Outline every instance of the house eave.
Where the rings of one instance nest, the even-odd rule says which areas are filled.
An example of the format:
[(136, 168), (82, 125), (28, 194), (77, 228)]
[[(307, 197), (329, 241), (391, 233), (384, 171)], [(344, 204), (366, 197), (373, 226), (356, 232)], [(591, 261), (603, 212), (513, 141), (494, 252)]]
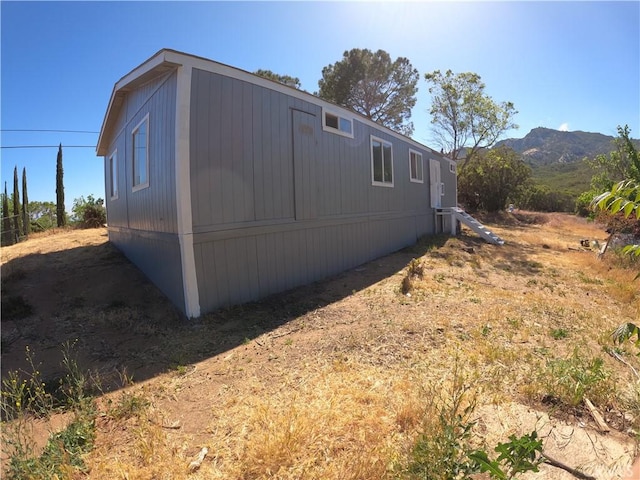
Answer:
[(162, 50), (145, 62), (120, 79), (115, 85), (112, 92), (107, 110), (102, 124), (96, 149), (97, 156), (103, 156), (107, 155), (113, 127), (116, 118), (118, 117), (126, 96), (129, 92), (150, 81), (178, 68), (182, 65), (178, 60), (177, 56), (170, 51)]

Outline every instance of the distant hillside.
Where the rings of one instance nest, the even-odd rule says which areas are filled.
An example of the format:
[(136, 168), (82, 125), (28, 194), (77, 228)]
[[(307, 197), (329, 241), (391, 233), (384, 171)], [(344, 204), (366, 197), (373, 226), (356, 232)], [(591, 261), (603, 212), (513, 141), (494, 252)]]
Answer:
[(572, 132), (555, 130), (547, 128), (539, 127), (531, 130), (523, 139), (508, 139), (498, 142), (496, 146), (505, 145), (522, 154), (525, 161), (533, 167), (556, 164), (567, 164), (581, 161), (585, 157), (592, 158), (600, 154), (607, 154), (614, 149), (612, 143), (614, 137), (596, 133), (577, 131)]
[(549, 187), (552, 191), (564, 193), (573, 197), (577, 197), (583, 192), (589, 190), (591, 179), (594, 173), (586, 162), (581, 160), (573, 163), (559, 163), (544, 165), (532, 166), (532, 178), (535, 184)]

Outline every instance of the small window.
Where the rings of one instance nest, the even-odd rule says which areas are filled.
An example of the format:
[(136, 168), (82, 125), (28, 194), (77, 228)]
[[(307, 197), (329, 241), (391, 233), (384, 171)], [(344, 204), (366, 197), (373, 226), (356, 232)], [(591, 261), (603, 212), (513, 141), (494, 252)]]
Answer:
[(148, 138), (148, 122), (149, 118), (148, 115), (133, 129), (132, 136), (133, 156), (132, 154), (133, 174), (133, 192), (149, 186), (149, 167)]
[(108, 160), (109, 176), (110, 193), (110, 197), (113, 201), (118, 198), (118, 191), (117, 158), (117, 150), (111, 154)]
[(410, 178), (411, 182), (423, 183), (423, 161), (421, 153), (413, 150), (409, 150), (410, 170)]
[(372, 184), (374, 185), (392, 187), (394, 186), (393, 179), (393, 165), (392, 144), (389, 142), (373, 136), (371, 136), (372, 179)]
[(449, 163), (450, 168), (450, 172), (456, 174), (456, 165), (452, 162)]
[(353, 123), (352, 119), (340, 115), (329, 111), (323, 110), (323, 130), (353, 138)]

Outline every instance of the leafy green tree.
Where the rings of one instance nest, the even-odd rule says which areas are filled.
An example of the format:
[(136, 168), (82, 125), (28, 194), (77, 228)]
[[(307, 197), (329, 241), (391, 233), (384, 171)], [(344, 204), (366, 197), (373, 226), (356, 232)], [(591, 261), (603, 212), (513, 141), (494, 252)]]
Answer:
[(97, 228), (103, 226), (106, 222), (106, 210), (104, 206), (104, 200), (101, 198), (96, 199), (93, 195), (88, 195), (86, 199), (82, 196), (78, 198), (74, 199), (74, 204), (72, 210), (73, 218), (74, 222), (78, 223), (82, 228)]
[(23, 233), (26, 236), (28, 236), (30, 232), (30, 223), (28, 209), (28, 201), (27, 184), (26, 167), (23, 167), (22, 178), (22, 211)]
[(469, 164), (465, 170), (460, 171), (458, 179), (458, 196), (461, 203), (471, 210), (485, 210), (491, 212), (504, 209), (510, 199), (516, 198), (520, 194), (523, 187), (531, 176), (531, 169), (526, 165), (515, 151), (507, 147), (502, 146), (494, 149), (482, 151), (476, 154), (475, 162)]
[[(601, 194), (593, 199), (593, 205), (613, 215), (621, 214), (626, 218), (635, 217), (636, 221), (640, 221), (640, 183), (633, 180), (625, 180), (616, 184), (608, 191)], [(623, 247), (623, 253), (636, 256), (640, 256), (640, 245), (634, 244)]]
[(617, 126), (618, 135), (613, 142), (613, 150), (607, 155), (598, 155), (592, 159), (585, 160), (596, 173), (592, 178), (591, 183), (591, 190), (597, 194), (602, 193), (612, 188), (614, 184), (623, 180), (634, 180), (640, 184), (640, 155), (635, 146), (633, 141), (630, 136), (630, 130), (627, 124), (623, 127)]
[(47, 202), (34, 201), (30, 202), (28, 210), (29, 218), (32, 228), (37, 231), (43, 231), (52, 228), (56, 226), (56, 204), (53, 202)]
[(283, 75), (277, 74), (270, 70), (260, 69), (256, 71), (255, 70), (254, 74), (283, 84), (297, 89), (301, 89), (301, 84), (299, 78), (287, 75)]
[(56, 208), (57, 226), (62, 227), (66, 225), (66, 218), (64, 200), (63, 161), (62, 147), (60, 143), (57, 156), (56, 169)]
[(405, 135), (412, 135), (414, 125), (409, 121), (412, 109), (416, 102), (417, 84), (419, 77), (418, 71), (414, 69), (407, 58), (398, 57), (394, 62), (386, 51), (380, 50), (373, 52), (367, 49), (356, 49), (344, 52), (342, 60), (324, 67), (322, 71), (322, 79), (318, 81), (319, 89), (317, 95), (324, 99), (353, 110), (380, 124)]
[(13, 244), (12, 226), (9, 213), (10, 211), (9, 207), (9, 203), (7, 191), (7, 183), (5, 182), (4, 192), (2, 196), (2, 245), (9, 245)]
[(433, 135), (445, 154), (454, 160), (461, 159), (460, 169), (464, 170), (473, 160), (481, 149), (490, 147), (508, 130), (519, 127), (513, 122), (513, 117), (518, 113), (512, 102), (495, 102), (485, 91), (485, 85), (478, 74), (469, 72), (455, 74), (449, 69), (443, 74), (438, 70), (424, 75), (430, 85), (429, 91), (432, 96), (431, 110)]
[(576, 201), (573, 196), (567, 193), (554, 190), (545, 185), (531, 184), (526, 185), (522, 190), (522, 193), (514, 199), (518, 206), (524, 209), (542, 212), (572, 212), (576, 206)]
[(20, 237), (22, 233), (21, 230), (20, 200), (19, 189), (18, 176), (17, 165), (14, 168), (14, 173), (13, 192), (12, 196), (13, 216), (13, 225), (16, 237)]

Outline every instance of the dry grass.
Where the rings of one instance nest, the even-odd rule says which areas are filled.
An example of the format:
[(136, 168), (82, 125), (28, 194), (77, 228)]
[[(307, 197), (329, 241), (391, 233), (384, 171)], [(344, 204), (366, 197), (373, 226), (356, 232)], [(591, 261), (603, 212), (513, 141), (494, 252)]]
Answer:
[[(173, 370), (99, 399), (104, 416), (98, 418), (96, 447), (87, 459), (92, 479), (200, 478), (205, 479), (377, 479), (401, 477), (416, 439), (431, 423), (439, 401), (446, 401), (455, 359), (480, 406), (516, 410), (512, 405), (525, 405), (529, 411), (550, 413), (553, 421), (592, 423), (582, 407), (562, 397), (564, 389), (579, 388), (568, 374), (562, 384), (557, 377), (560, 366), (583, 375), (597, 358), (605, 377), (587, 377), (585, 391), (611, 424), (625, 430), (640, 425), (640, 400), (632, 371), (602, 350), (612, 345), (608, 334), (622, 321), (637, 321), (640, 299), (633, 272), (596, 259), (593, 252), (580, 250), (580, 238), (603, 240), (607, 235), (586, 222), (564, 215), (543, 215), (530, 224), (525, 216), (496, 224), (484, 221), (506, 240), (505, 247), (490, 246), (468, 233), (441, 241), (439, 247), (422, 244), (394, 255), (407, 267), (370, 285), (315, 308), (298, 308), (287, 295), (274, 299), (269, 315), (275, 317), (289, 311), (302, 311), (280, 326), (259, 329), (266, 310), (260, 305), (221, 312), (226, 325), (243, 325), (239, 332), (219, 327), (219, 316), (205, 317), (195, 330), (167, 330), (139, 310), (117, 304), (90, 321), (139, 331), (146, 336), (172, 336), (161, 350), (148, 351), (148, 355), (161, 355), (166, 347), (177, 360), (183, 351), (197, 350), (225, 335), (247, 338), (219, 353), (188, 364), (177, 361)], [(492, 417), (480, 412), (476, 443), (504, 441), (509, 433), (526, 433), (516, 417), (497, 428)], [(124, 396), (144, 399), (149, 405), (128, 415), (112, 415), (114, 405), (122, 404)], [(634, 446), (629, 437), (609, 435), (605, 449), (626, 448), (627, 462)], [(188, 474), (188, 463), (205, 445), (210, 451), (198, 472)], [(559, 454), (570, 463), (590, 453), (583, 445), (574, 451), (568, 446)], [(347, 276), (325, 282), (322, 293), (343, 287)], [(624, 346), (625, 360), (640, 369), (633, 346)], [(376, 268), (376, 261), (351, 275), (362, 275)], [(302, 292), (297, 302), (314, 302)], [(556, 471), (543, 478), (564, 478)]]

